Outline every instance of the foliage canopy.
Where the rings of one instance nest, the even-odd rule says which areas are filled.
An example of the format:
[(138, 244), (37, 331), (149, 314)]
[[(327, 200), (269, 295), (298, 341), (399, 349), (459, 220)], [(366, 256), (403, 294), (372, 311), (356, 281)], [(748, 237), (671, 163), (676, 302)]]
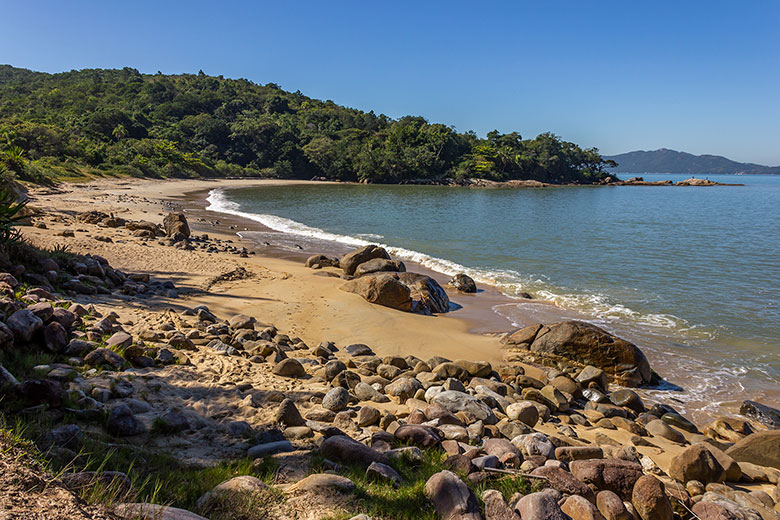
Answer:
[(548, 132), (524, 141), (518, 133), (501, 134), (495, 130), (482, 139), (472, 132), (458, 133), (450, 126), (430, 123), (421, 117), (407, 116), (395, 119), (307, 97), (300, 92), (288, 92), (273, 84), (259, 85), (247, 80), (208, 76), (202, 73), (181, 75), (143, 74), (132, 68), (117, 70), (89, 69), (56, 74), (39, 73), (2, 64), (0, 74), (0, 160), (19, 177), (36, 181), (88, 172), (153, 177), (250, 176), (297, 178), (323, 177), (328, 179), (380, 183), (432, 182), (475, 177), (495, 180), (530, 179), (553, 183), (593, 183), (605, 177), (608, 164), (595, 149), (583, 149)]

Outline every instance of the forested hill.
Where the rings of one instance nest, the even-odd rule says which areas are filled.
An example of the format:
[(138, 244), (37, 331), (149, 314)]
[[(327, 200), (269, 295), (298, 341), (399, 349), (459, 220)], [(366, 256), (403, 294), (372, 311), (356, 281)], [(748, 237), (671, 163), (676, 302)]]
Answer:
[(117, 70), (90, 69), (50, 75), (0, 64), (0, 165), (22, 178), (41, 181), (52, 177), (106, 173), (148, 177), (193, 176), (258, 176), (296, 178), (324, 177), (330, 179), (383, 183), (424, 182), (447, 178), (532, 179), (553, 183), (593, 183), (607, 176), (606, 163), (596, 149), (583, 149), (548, 132), (533, 139), (522, 139), (519, 134), (491, 132), (483, 139), (472, 133), (459, 133), (445, 124), (432, 124), (420, 117), (407, 116), (397, 119), (306, 97), (302, 92), (288, 92), (273, 84), (259, 85), (247, 80), (208, 76), (202, 73), (181, 75), (143, 74), (132, 68)]
[(749, 163), (741, 163), (733, 161), (721, 156), (711, 155), (693, 155), (689, 153), (666, 149), (661, 149), (653, 151), (637, 151), (606, 157), (617, 162), (619, 167), (610, 169), (617, 173), (639, 174), (648, 173), (679, 173), (704, 175), (709, 174), (733, 174), (738, 173), (761, 174), (780, 174), (780, 166), (772, 167)]

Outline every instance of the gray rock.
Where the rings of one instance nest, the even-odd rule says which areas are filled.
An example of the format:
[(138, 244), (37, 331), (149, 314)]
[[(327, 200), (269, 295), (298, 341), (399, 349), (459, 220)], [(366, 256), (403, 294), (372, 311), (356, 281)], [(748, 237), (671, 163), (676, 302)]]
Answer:
[(285, 440), (281, 440), (279, 441), (269, 442), (256, 445), (252, 447), (248, 450), (248, 456), (251, 458), (260, 458), (277, 453), (294, 451), (295, 449), (289, 441)]
[(287, 398), (281, 402), (275, 414), (275, 422), (282, 424), (288, 427), (304, 426), (306, 422), (300, 413), (295, 404), (291, 399)]
[(68, 344), (67, 335), (67, 331), (59, 322), (53, 321), (46, 325), (43, 330), (44, 346), (49, 352), (58, 353), (62, 352)]
[(465, 293), (476, 293), (477, 289), (476, 284), (472, 278), (467, 275), (460, 273), (462, 274), (457, 274), (451, 278), (448, 284), (458, 290)]
[(349, 401), (349, 393), (344, 387), (335, 387), (327, 392), (322, 401), (322, 407), (327, 410), (338, 411), (345, 409)]
[(395, 438), (402, 442), (410, 443), (420, 447), (427, 448), (437, 445), (443, 440), (438, 431), (431, 427), (415, 424), (406, 424), (398, 427), (393, 434)]
[(134, 416), (129, 406), (125, 404), (121, 404), (111, 409), (106, 428), (109, 434), (119, 437), (132, 436), (141, 434), (146, 432), (146, 427), (138, 418)]
[(82, 357), (84, 356), (96, 348), (97, 348), (98, 344), (97, 343), (76, 338), (70, 340), (65, 349), (64, 353), (69, 356), (73, 356)]
[(378, 482), (389, 482), (395, 487), (397, 487), (405, 482), (395, 469), (385, 464), (377, 462), (372, 462), (366, 470), (366, 476), (369, 481)]
[(363, 427), (370, 426), (376, 423), (380, 420), (381, 415), (380, 411), (376, 408), (372, 406), (362, 406), (358, 414), (358, 421), (357, 419), (358, 426)]
[(340, 258), (339, 264), (346, 274), (353, 275), (359, 265), (376, 258), (380, 258), (390, 260), (390, 256), (385, 249), (376, 245), (368, 245), (344, 255)]
[(107, 367), (117, 369), (122, 368), (126, 361), (118, 354), (106, 348), (100, 347), (87, 354), (84, 359), (85, 363), (91, 366), (100, 367)]
[(276, 364), (273, 370), (274, 374), (285, 377), (298, 378), (305, 376), (306, 372), (303, 366), (297, 359), (291, 358), (286, 358)]
[(360, 401), (371, 401), (381, 403), (389, 402), (389, 398), (367, 383), (359, 382), (354, 386), (353, 392)]
[(435, 474), (428, 479), (425, 486), (425, 494), (433, 503), (436, 511), (440, 518), (450, 520), (481, 520), (480, 507), (476, 498), (462, 480), (452, 472), (446, 470)]
[(539, 419), (539, 413), (536, 404), (530, 401), (517, 401), (519, 402), (511, 403), (506, 409), (506, 413), (509, 419), (515, 421), (519, 421), (531, 427), (535, 426)]
[(229, 321), (229, 324), (232, 329), (237, 330), (243, 330), (245, 329), (254, 330), (254, 325), (256, 322), (255, 318), (251, 317), (241, 314), (233, 316)]
[(745, 416), (769, 427), (769, 428), (780, 429), (780, 410), (751, 400), (745, 400), (740, 407), (740, 414)]
[(319, 473), (310, 475), (297, 482), (291, 486), (290, 490), (316, 492), (331, 490), (345, 493), (349, 493), (355, 488), (355, 484), (348, 478), (338, 475), (326, 473)]
[(132, 344), (133, 340), (132, 336), (124, 332), (121, 331), (116, 333), (106, 340), (106, 346), (109, 348), (115, 347), (116, 348), (124, 348), (128, 347)]
[(423, 388), (421, 383), (416, 379), (412, 377), (404, 377), (399, 378), (396, 380), (385, 386), (385, 392), (389, 395), (400, 398), (401, 402), (404, 402), (415, 395), (417, 391)]
[(462, 412), (469, 418), (469, 422), (483, 421), (486, 424), (494, 424), (499, 421), (492, 410), (483, 402), (475, 397), (465, 393), (451, 390), (447, 390), (437, 394), (431, 398), (431, 402), (440, 406), (454, 414)]
[(344, 435), (336, 435), (327, 438), (320, 447), (320, 452), (322, 456), (333, 461), (342, 463), (359, 465), (367, 468), (373, 462), (389, 463), (386, 455), (378, 451), (352, 439)]
[(43, 327), (43, 321), (31, 311), (27, 309), (20, 309), (12, 314), (7, 320), (6, 324), (13, 333), (17, 342), (30, 342), (34, 334)]
[(533, 520), (537, 519), (542, 520), (568, 520), (569, 518), (561, 509), (554, 493), (544, 491), (529, 494), (523, 497), (517, 502), (515, 509), (520, 515), (522, 519), (526, 519)]

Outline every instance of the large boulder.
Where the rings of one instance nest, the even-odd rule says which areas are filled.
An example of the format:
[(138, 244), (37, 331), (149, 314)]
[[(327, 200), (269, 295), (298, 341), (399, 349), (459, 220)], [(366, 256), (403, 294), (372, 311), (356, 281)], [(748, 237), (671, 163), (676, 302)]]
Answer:
[(398, 280), (393, 274), (383, 274), (376, 275), (367, 275), (347, 282), (342, 288), (346, 291), (358, 294), (370, 303), (376, 304), (407, 312), (412, 311), (412, 305), (411, 292), (409, 288)]
[(416, 273), (403, 272), (398, 275), (398, 280), (410, 289), (413, 302), (413, 312), (424, 314), (441, 313), (445, 313), (449, 311), (449, 299), (445, 291), (437, 281), (428, 276)]
[(376, 258), (390, 259), (389, 255), (385, 249), (376, 245), (368, 245), (354, 251), (347, 253), (341, 257), (339, 264), (346, 274), (350, 275), (354, 275), (356, 270), (359, 265)]
[(666, 495), (665, 489), (663, 483), (655, 477), (651, 475), (644, 475), (637, 480), (634, 486), (631, 499), (632, 504), (642, 520), (673, 520), (673, 510), (670, 501)]
[(639, 348), (627, 341), (617, 337), (592, 324), (571, 320), (545, 326), (535, 325), (520, 330), (507, 337), (505, 341), (509, 349), (515, 349), (521, 356), (531, 357), (536, 361), (555, 366), (561, 363), (581, 367), (591, 365), (605, 371), (616, 383), (626, 386), (638, 386), (651, 382), (652, 374), (648, 360)]
[(428, 479), (425, 486), (425, 494), (433, 503), (439, 518), (447, 520), (482, 520), (479, 503), (464, 482), (454, 473), (445, 470), (435, 474)]
[(451, 278), (448, 284), (458, 290), (465, 293), (476, 293), (477, 289), (476, 285), (473, 279), (467, 275), (460, 273), (462, 274), (457, 274)]
[(713, 482), (719, 482), (723, 480), (724, 472), (724, 468), (717, 460), (713, 454), (702, 444), (695, 444), (685, 449), (672, 459), (669, 471), (670, 477), (683, 484), (694, 479), (705, 484)]
[(569, 465), (571, 473), (579, 480), (599, 490), (611, 490), (624, 500), (630, 500), (636, 482), (643, 474), (642, 466), (638, 463), (617, 459), (590, 459), (572, 461)]
[(388, 460), (386, 455), (347, 436), (343, 435), (338, 435), (327, 438), (320, 447), (320, 454), (327, 459), (337, 462), (359, 465), (366, 468), (373, 462), (379, 462), (384, 464), (388, 464)]
[(399, 260), (391, 260), (383, 258), (374, 258), (357, 266), (354, 273), (355, 276), (360, 276), (371, 273), (378, 272), (406, 272), (405, 264)]
[(34, 334), (43, 327), (43, 321), (30, 310), (25, 308), (15, 312), (8, 318), (6, 323), (8, 328), (12, 331), (17, 341), (24, 342), (30, 342)]
[(780, 410), (751, 400), (745, 400), (740, 407), (740, 413), (745, 416), (767, 426), (772, 429), (776, 429), (780, 428)]
[(165, 232), (168, 237), (182, 239), (190, 237), (190, 229), (186, 218), (184, 214), (180, 212), (173, 213), (170, 213), (164, 217), (163, 224)]
[(780, 469), (780, 430), (771, 430), (769, 431), (757, 432), (747, 436), (726, 450), (726, 454), (730, 456), (738, 462), (748, 462), (762, 466), (767, 466)]
[(455, 414), (459, 412), (463, 412), (470, 422), (482, 421), (486, 424), (495, 424), (498, 420), (489, 406), (479, 399), (466, 393), (454, 390), (446, 390), (437, 394), (431, 399), (431, 403), (438, 405), (445, 409), (449, 412)]

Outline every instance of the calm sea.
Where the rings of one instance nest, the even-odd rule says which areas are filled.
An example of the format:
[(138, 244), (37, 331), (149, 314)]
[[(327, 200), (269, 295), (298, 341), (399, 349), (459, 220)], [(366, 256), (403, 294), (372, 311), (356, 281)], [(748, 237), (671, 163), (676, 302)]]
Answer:
[[(250, 217), (277, 233), (257, 233), (253, 238), (292, 248), (298, 245), (313, 251), (329, 247), (336, 250), (372, 243), (388, 245), (392, 254), (447, 274), (466, 272), (481, 283), (493, 283), (509, 297), (523, 291), (556, 303), (561, 310), (551, 317), (548, 306), (517, 301), (495, 307), (493, 311), (506, 318), (506, 329), (526, 323), (520, 317), (537, 314), (542, 321), (570, 317), (584, 318), (632, 340), (646, 352), (657, 372), (685, 390), (663, 388), (653, 391), (659, 398), (675, 399), (691, 415), (734, 409), (747, 396), (776, 406), (780, 400), (780, 176), (708, 176), (711, 180), (746, 184), (741, 187), (573, 187), (538, 189), (485, 189), (414, 186), (343, 185), (296, 185), (213, 191), (209, 197), (210, 209)], [(646, 180), (687, 178), (681, 175), (644, 175)]]

